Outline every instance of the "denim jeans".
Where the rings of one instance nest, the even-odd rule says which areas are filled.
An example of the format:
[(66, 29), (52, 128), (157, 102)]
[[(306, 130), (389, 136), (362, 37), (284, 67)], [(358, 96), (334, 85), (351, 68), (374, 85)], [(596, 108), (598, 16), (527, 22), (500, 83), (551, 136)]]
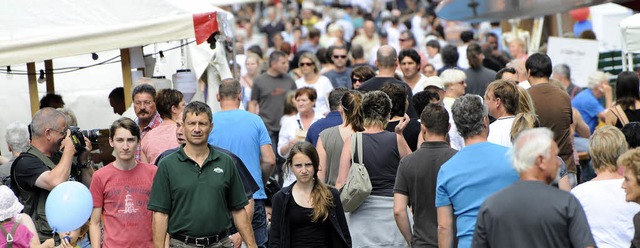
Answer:
[[(265, 200), (254, 200), (254, 212), (251, 224), (253, 230), (256, 243), (259, 248), (266, 248), (268, 244), (268, 235), (266, 219)], [(230, 234), (234, 234), (238, 232), (233, 226), (229, 231)]]

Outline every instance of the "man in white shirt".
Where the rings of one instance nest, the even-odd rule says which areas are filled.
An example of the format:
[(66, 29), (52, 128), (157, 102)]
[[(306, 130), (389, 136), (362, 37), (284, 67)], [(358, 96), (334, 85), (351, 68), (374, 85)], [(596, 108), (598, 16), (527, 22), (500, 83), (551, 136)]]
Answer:
[(514, 118), (518, 105), (518, 91), (514, 82), (504, 80), (496, 80), (488, 85), (484, 97), (484, 103), (488, 106), (489, 114), (497, 120), (489, 125), (489, 134), (487, 140), (490, 142), (508, 147), (512, 147), (511, 138), (511, 128), (513, 124)]

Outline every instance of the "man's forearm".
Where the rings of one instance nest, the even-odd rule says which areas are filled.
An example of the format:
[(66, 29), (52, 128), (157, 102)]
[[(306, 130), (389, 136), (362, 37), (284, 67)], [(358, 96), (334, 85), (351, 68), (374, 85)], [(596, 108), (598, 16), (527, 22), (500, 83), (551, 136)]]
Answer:
[(398, 227), (405, 240), (410, 247), (411, 245), (412, 235), (410, 223), (408, 215), (405, 209), (405, 211), (400, 213), (394, 214), (395, 220)]
[(166, 239), (168, 222), (168, 214), (163, 213), (159, 212), (153, 212), (153, 225), (152, 223), (153, 238), (154, 248), (164, 248)]
[(236, 210), (232, 211), (233, 219), (236, 228), (240, 234), (246, 245), (251, 248), (255, 248), (257, 247), (255, 239), (251, 225), (247, 215), (244, 209)]

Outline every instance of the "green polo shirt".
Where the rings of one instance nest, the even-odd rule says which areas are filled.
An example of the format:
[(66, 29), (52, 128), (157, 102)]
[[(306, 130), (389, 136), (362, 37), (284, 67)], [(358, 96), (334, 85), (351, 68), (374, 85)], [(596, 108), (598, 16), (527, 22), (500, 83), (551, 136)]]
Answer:
[(169, 216), (168, 233), (185, 235), (195, 237), (211, 236), (227, 230), (232, 225), (229, 215), (229, 211), (242, 209), (248, 202), (239, 174), (231, 157), (215, 150), (209, 145), (210, 153), (201, 167), (184, 153), (184, 144), (178, 151), (166, 157), (159, 163), (152, 187), (148, 205), (148, 209), (157, 212), (167, 213)]

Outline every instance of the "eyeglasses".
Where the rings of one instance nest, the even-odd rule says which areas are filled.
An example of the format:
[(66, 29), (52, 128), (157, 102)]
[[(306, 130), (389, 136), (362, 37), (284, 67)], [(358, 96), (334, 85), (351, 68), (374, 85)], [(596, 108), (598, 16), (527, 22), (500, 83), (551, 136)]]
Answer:
[(51, 130), (55, 131), (59, 133), (63, 136), (66, 136), (67, 132), (68, 129), (66, 128), (61, 131), (51, 128), (50, 130)]
[(350, 79), (352, 80), (352, 83), (361, 82), (363, 82), (361, 80), (363, 79), (355, 78)]
[(302, 67), (303, 66), (313, 66), (313, 63), (306, 63), (302, 62), (298, 64)]
[(332, 57), (335, 59), (341, 58), (342, 59), (346, 59), (347, 55), (333, 55)]

